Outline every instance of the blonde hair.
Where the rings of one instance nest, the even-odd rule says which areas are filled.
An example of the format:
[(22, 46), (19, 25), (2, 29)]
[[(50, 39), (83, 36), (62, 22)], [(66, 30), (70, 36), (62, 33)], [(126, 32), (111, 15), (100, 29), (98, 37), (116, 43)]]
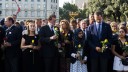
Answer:
[(64, 22), (66, 26), (66, 30), (70, 30), (70, 25), (68, 21), (64, 19), (65, 20), (61, 20), (60, 23), (60, 31), (64, 31), (62, 28), (62, 22)]

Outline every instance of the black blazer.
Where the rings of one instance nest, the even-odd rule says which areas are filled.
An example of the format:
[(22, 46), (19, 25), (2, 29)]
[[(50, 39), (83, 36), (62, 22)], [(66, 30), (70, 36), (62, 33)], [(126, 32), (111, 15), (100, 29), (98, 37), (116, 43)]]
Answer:
[(1, 44), (3, 43), (4, 36), (5, 38), (5, 33), (4, 29), (0, 26), (0, 46), (1, 48)]
[(7, 57), (14, 57), (18, 55), (19, 55), (19, 54), (21, 51), (20, 46), (21, 42), (22, 34), (21, 30), (15, 26), (12, 26), (8, 31), (7, 29), (6, 34), (7, 42), (11, 43), (12, 46), (10, 47), (5, 48), (5, 53)]
[[(40, 52), (41, 57), (45, 57), (50, 58), (59, 56), (58, 55), (58, 49), (55, 45), (55, 40), (50, 40), (50, 37), (54, 35), (54, 32), (49, 29), (51, 28), (47, 25), (42, 27), (41, 28), (39, 32), (39, 41), (41, 45)], [(60, 35), (60, 34), (59, 33), (59, 35)], [(59, 36), (59, 38), (60, 38), (60, 37)]]
[[(91, 58), (92, 56), (94, 58), (99, 56), (100, 55), (104, 58), (108, 58), (109, 56), (110, 49), (109, 48), (111, 47), (112, 41), (112, 31), (110, 25), (105, 23), (106, 22), (102, 22), (102, 28), (100, 40), (97, 36), (96, 23), (95, 23), (88, 27), (89, 38), (88, 36), (89, 40), (88, 38), (89, 42), (89, 45), (91, 49), (90, 48), (91, 53), (90, 51)], [(96, 51), (96, 47), (99, 46), (97, 47), (102, 47), (101, 42), (102, 41), (106, 39), (108, 39), (109, 43), (108, 45), (109, 47), (104, 53), (100, 53)]]

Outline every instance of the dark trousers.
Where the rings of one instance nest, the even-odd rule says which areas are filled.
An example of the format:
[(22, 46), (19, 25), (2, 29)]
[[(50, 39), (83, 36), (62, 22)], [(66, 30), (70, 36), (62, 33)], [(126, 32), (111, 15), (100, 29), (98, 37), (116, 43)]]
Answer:
[(99, 56), (98, 58), (91, 58), (91, 72), (108, 72), (108, 59), (107, 58), (103, 58)]
[(9, 58), (5, 57), (5, 72), (19, 72), (19, 61), (18, 57), (13, 58)]
[(42, 63), (41, 68), (42, 66), (41, 71), (42, 72), (58, 72), (58, 66), (59, 68), (58, 63), (58, 58), (54, 57), (56, 58), (52, 57), (54, 58), (42, 58), (41, 61), (42, 62), (41, 65)]

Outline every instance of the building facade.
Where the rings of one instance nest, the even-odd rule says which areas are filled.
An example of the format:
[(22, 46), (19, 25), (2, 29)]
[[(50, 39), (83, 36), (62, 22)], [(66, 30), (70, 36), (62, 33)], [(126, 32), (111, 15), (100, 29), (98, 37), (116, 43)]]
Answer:
[[(17, 5), (18, 3), (18, 6), (19, 4), (20, 10), (20, 11), (17, 16), (17, 20), (22, 20), (33, 19), (31, 20), (38, 18), (44, 19), (48, 18), (48, 16), (54, 13), (57, 17), (58, 20), (59, 18), (59, 0), (16, 0), (17, 1), (15, 2), (15, 0), (4, 0), (0, 0), (0, 19), (1, 19), (7, 16), (11, 16), (12, 14), (16, 14), (18, 9)], [(16, 2), (17, 2), (17, 4), (16, 5)]]
[(83, 9), (85, 5), (86, 4), (87, 4), (89, 0), (71, 0), (70, 2), (71, 4), (75, 4), (75, 5), (79, 7), (77, 8)]

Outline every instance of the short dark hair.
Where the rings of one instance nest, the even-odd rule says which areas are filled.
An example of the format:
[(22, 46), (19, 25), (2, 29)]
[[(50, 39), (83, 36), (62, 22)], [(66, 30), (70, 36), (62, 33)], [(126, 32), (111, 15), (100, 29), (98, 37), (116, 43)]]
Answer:
[(53, 14), (48, 17), (48, 21), (52, 20), (52, 18), (56, 18), (56, 16), (57, 15)]
[(101, 15), (102, 17), (102, 12), (100, 11), (96, 11), (94, 14), (98, 16)]
[(73, 21), (72, 19), (70, 23), (73, 23), (77, 24), (76, 20), (74, 19)]
[(14, 23), (14, 19), (11, 17), (7, 17), (5, 18), (12, 22), (13, 25)]
[(119, 29), (123, 29), (125, 32), (126, 33), (127, 33), (127, 29), (124, 27), (123, 27)]

